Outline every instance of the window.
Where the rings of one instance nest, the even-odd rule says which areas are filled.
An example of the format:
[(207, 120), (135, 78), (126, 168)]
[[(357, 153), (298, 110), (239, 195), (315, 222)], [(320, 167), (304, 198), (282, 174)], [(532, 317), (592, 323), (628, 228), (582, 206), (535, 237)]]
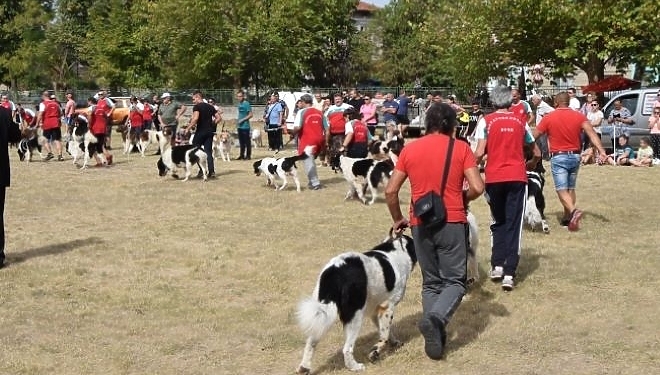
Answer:
[[(637, 105), (639, 98), (639, 94), (630, 94), (626, 95), (620, 96), (616, 98), (621, 101), (623, 106), (627, 108), (630, 111), (631, 115), (635, 115)], [(609, 117), (610, 112), (614, 109), (613, 102), (604, 109), (604, 114), (605, 118)]]

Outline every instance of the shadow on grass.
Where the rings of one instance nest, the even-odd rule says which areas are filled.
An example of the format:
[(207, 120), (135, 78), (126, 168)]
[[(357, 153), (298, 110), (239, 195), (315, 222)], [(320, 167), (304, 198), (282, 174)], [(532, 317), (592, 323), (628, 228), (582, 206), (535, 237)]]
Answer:
[(7, 253), (7, 262), (11, 264), (16, 264), (24, 262), (30, 259), (38, 257), (63, 254), (81, 247), (100, 244), (104, 242), (100, 237), (90, 237), (83, 239), (78, 239), (62, 243), (49, 245), (37, 248), (27, 250), (17, 253)]
[(523, 248), (521, 251), (520, 261), (517, 269), (515, 279), (518, 284), (524, 281), (527, 277), (535, 272), (539, 267), (540, 263), (540, 259), (547, 256), (537, 253), (535, 249)]
[[(496, 294), (481, 288), (479, 283), (471, 288), (471, 293), (461, 304), (457, 312), (448, 326), (448, 339), (445, 354), (449, 354), (463, 347), (476, 340), (489, 324), (492, 316), (500, 317), (509, 315), (508, 311), (504, 305), (493, 301)], [(393, 326), (393, 334), (403, 345), (407, 345), (416, 337), (421, 336), (416, 324), (421, 319), (422, 311), (404, 317), (400, 320), (394, 319)], [(378, 332), (373, 332), (367, 335), (360, 336), (356, 342), (354, 349), (354, 354), (357, 361), (369, 365), (368, 356), (371, 349), (378, 340)], [(343, 355), (341, 348), (321, 366), (313, 372), (317, 374), (345, 369)], [(395, 355), (396, 349), (388, 347), (383, 353), (383, 357)], [(412, 350), (419, 350), (421, 355), (425, 356), (423, 345)], [(373, 329), (373, 325), (365, 320), (362, 326), (368, 325), (367, 329)]]
[[(421, 317), (421, 311), (417, 313), (407, 316), (400, 320), (397, 320), (396, 310), (393, 322), (392, 333), (404, 346), (410, 342), (413, 338), (420, 335), (417, 329), (417, 322)], [(354, 356), (357, 362), (364, 363), (366, 367), (370, 365), (368, 358), (369, 353), (371, 349), (378, 341), (378, 332), (372, 332), (369, 334), (360, 336), (357, 340), (354, 347)], [(324, 364), (313, 371), (314, 374), (318, 374), (340, 370), (346, 370), (342, 350), (344, 343), (344, 336), (342, 337), (341, 345), (336, 353), (326, 360)], [(369, 330), (373, 330), (374, 326), (370, 319), (364, 319), (361, 333)], [(381, 354), (381, 358), (387, 357), (396, 353), (396, 348), (386, 347)], [(319, 357), (318, 360), (324, 360)]]
[(320, 182), (324, 185), (329, 185), (343, 183), (347, 184), (346, 179), (341, 175), (339, 175), (328, 179), (324, 179)]
[[(583, 214), (583, 218), (585, 217), (594, 218), (599, 221), (603, 223), (609, 223), (611, 220), (607, 217), (597, 213), (590, 211), (584, 211)], [(549, 214), (548, 213), (548, 217), (555, 217), (557, 221), (557, 227), (559, 223), (563, 218), (563, 211), (557, 211)]]

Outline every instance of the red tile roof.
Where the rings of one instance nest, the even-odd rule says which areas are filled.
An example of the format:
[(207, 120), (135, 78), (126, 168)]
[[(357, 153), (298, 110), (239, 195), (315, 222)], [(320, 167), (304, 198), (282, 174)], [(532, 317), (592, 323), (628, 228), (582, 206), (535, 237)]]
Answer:
[(374, 12), (378, 10), (380, 8), (372, 4), (365, 2), (361, 1), (357, 4), (356, 9), (357, 11), (372, 12)]

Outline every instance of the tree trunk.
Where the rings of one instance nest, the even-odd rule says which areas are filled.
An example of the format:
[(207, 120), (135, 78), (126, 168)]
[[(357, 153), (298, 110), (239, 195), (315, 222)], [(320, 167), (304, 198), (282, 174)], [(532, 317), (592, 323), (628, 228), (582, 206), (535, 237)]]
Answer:
[(646, 65), (642, 63), (638, 62), (635, 64), (635, 68), (634, 73), (632, 79), (633, 79), (637, 81), (642, 82), (644, 78), (644, 74), (646, 67)]
[(605, 65), (604, 61), (594, 54), (591, 54), (588, 60), (583, 69), (587, 75), (589, 85), (599, 81), (605, 78)]

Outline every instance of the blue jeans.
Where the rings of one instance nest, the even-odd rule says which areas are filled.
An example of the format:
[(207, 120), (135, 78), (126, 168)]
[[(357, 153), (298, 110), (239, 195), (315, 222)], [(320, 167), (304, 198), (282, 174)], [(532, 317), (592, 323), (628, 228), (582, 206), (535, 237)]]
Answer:
[(565, 190), (574, 190), (576, 186), (578, 172), (580, 165), (580, 154), (560, 154), (552, 157), (551, 160), (551, 169), (556, 191)]

